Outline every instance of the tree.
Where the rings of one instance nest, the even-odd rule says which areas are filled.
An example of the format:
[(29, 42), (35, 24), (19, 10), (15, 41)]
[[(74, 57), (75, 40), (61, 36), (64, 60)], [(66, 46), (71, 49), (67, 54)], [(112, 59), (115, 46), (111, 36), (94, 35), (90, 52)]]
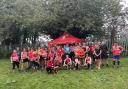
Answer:
[(122, 14), (122, 8), (120, 4), (120, 0), (1, 0), (0, 7), (0, 33), (3, 38), (3, 40), (1, 39), (2, 42), (7, 45), (13, 44), (14, 45), (21, 45), (28, 44), (32, 43), (34, 46), (36, 42), (38, 38), (38, 37), (41, 33), (49, 35), (53, 38), (55, 38), (62, 34), (63, 32), (67, 31), (78, 37), (82, 38), (86, 38), (88, 33), (89, 34), (94, 35), (94, 37), (99, 39), (103, 39), (103, 37), (107, 37), (111, 38), (111, 42), (113, 42), (119, 29), (123, 29), (124, 21), (124, 14)]

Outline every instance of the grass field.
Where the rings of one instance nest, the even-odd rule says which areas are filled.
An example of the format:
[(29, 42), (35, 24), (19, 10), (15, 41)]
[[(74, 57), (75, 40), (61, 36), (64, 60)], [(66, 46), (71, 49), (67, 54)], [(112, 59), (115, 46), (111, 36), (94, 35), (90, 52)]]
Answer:
[[(10, 70), (11, 65), (9, 61), (10, 60), (0, 60), (0, 89), (128, 89), (128, 59), (121, 59), (121, 66), (120, 68), (116, 68), (114, 69), (111, 65), (107, 68), (104, 68), (100, 70), (97, 70), (95, 69), (91, 71), (85, 70), (83, 69), (78, 71), (72, 70), (71, 71), (63, 70), (59, 71), (59, 74), (55, 75), (47, 75), (45, 71), (43, 72), (40, 71), (36, 72), (27, 72), (29, 73), (24, 72), (20, 73), (18, 71), (14, 72), (11, 72), (11, 68)], [(110, 63), (108, 64), (112, 64), (110, 60)]]

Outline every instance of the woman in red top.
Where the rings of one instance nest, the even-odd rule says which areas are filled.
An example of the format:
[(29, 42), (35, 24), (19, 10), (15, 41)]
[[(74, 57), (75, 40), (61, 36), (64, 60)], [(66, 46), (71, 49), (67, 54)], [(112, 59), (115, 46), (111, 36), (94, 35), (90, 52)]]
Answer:
[(15, 49), (14, 51), (13, 49), (13, 54), (12, 52), (10, 59), (11, 59), (12, 67), (13, 65), (12, 69), (14, 70), (17, 65), (18, 70), (21, 70), (19, 68), (20, 62), (19, 61), (18, 54)]
[(22, 70), (27, 68), (28, 66), (28, 61), (29, 63), (28, 57), (28, 53), (25, 48), (24, 48), (22, 52), (21, 53), (21, 60), (22, 64), (21, 68)]

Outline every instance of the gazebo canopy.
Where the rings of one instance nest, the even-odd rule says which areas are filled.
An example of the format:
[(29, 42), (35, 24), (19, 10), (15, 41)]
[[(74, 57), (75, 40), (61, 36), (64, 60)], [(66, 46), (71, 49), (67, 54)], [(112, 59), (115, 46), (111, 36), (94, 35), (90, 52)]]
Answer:
[(49, 47), (50, 45), (59, 44), (69, 44), (81, 42), (81, 39), (78, 38), (74, 36), (67, 32), (64, 33), (64, 34), (56, 39), (53, 40), (49, 42), (48, 43)]

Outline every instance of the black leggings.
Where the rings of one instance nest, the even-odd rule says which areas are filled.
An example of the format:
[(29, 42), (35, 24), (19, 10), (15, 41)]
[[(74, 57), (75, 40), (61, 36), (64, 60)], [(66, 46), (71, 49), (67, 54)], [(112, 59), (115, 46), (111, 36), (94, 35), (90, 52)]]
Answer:
[(91, 69), (91, 64), (87, 64), (87, 68), (90, 69)]
[(15, 61), (14, 60), (12, 64), (13, 68), (11, 69), (15, 69), (16, 65), (19, 70), (19, 65), (20, 63)]
[(75, 65), (75, 69), (78, 70), (79, 68), (79, 64), (78, 63)]
[(48, 74), (52, 74), (54, 70), (53, 68), (49, 67), (47, 67), (46, 70)]
[(30, 64), (28, 68), (27, 67), (28, 70), (34, 67), (37, 67), (39, 70), (39, 63), (34, 61), (30, 61)]

